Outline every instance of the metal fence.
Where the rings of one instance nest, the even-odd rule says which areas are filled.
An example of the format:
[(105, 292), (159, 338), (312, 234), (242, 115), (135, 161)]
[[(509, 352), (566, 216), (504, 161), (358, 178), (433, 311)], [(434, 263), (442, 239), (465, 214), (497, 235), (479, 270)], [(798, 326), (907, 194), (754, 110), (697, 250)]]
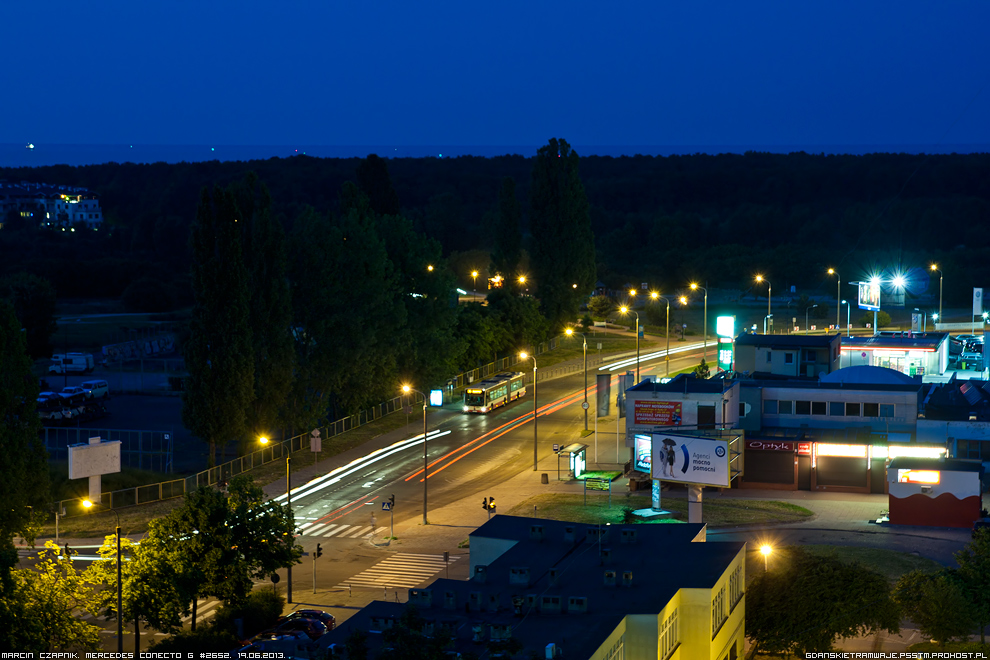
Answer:
[(68, 446), (75, 444), (88, 444), (90, 437), (99, 437), (105, 441), (121, 441), (121, 466), (126, 467), (164, 472), (169, 472), (172, 468), (173, 451), (172, 436), (171, 432), (140, 430), (43, 427), (42, 437), (50, 460), (57, 461), (68, 461)]
[[(309, 449), (310, 432), (306, 432), (216, 466), (181, 479), (101, 493), (101, 503), (106, 506), (120, 508), (180, 497), (201, 487), (217, 485), (254, 468), (278, 460), (284, 460), (287, 453), (293, 453)], [(156, 437), (146, 434), (171, 435), (156, 432), (46, 428), (45, 447), (49, 447), (49, 430), (55, 435), (49, 453), (62, 451), (67, 458), (67, 444), (87, 442), (90, 435), (112, 440), (126, 438), (131, 444), (122, 446), (122, 464), (126, 452), (141, 454), (142, 447)], [(408, 395), (401, 395), (351, 416), (336, 421), (319, 429), (322, 439), (329, 439), (403, 409), (406, 403), (420, 403), (423, 397), (413, 393)], [(498, 360), (450, 379), (446, 391), (448, 395), (474, 381), (505, 370), (523, 361), (517, 355)], [(583, 370), (583, 363), (578, 366), (563, 366), (537, 371), (539, 380), (544, 381)], [(84, 513), (79, 499), (57, 502), (58, 510), (62, 516), (67, 517)], [(534, 354), (538, 356), (556, 348), (560, 339), (556, 338), (535, 347)], [(589, 355), (588, 369), (604, 361)], [(138, 457), (136, 465), (128, 461), (127, 466), (140, 467), (145, 465)], [(71, 433), (66, 434), (64, 441), (60, 432), (73, 432), (77, 434), (70, 443)], [(166, 465), (171, 466), (171, 442), (169, 439), (169, 459)], [(87, 435), (85, 439), (80, 436), (84, 431)], [(126, 435), (137, 433), (137, 437)], [(168, 469), (144, 467), (148, 469)]]

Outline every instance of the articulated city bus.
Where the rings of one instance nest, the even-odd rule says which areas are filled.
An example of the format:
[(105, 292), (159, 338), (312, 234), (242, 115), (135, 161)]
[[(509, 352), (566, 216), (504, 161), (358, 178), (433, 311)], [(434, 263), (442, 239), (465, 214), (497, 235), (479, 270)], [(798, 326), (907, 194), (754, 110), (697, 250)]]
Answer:
[(524, 372), (502, 372), (478, 383), (470, 385), (465, 391), (463, 412), (487, 413), (493, 409), (526, 395), (526, 389), (524, 381)]

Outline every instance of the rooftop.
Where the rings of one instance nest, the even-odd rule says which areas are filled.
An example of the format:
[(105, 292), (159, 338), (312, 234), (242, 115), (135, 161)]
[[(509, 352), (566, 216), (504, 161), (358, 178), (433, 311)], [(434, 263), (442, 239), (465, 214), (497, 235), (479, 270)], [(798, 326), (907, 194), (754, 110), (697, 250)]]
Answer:
[(720, 394), (732, 388), (734, 382), (720, 379), (701, 379), (691, 374), (680, 374), (665, 384), (649, 380), (645, 380), (627, 390), (627, 392), (643, 392), (694, 393), (713, 393)]
[(937, 332), (923, 333), (900, 332), (896, 333), (889, 332), (867, 337), (842, 337), (842, 343), (843, 349), (857, 349), (864, 348), (872, 350), (889, 348), (895, 350), (936, 350), (946, 339), (949, 333), (941, 333)]
[(772, 349), (821, 348), (828, 348), (837, 338), (842, 336), (838, 333), (821, 335), (773, 335), (742, 333), (735, 338), (735, 346), (745, 346), (768, 347)]

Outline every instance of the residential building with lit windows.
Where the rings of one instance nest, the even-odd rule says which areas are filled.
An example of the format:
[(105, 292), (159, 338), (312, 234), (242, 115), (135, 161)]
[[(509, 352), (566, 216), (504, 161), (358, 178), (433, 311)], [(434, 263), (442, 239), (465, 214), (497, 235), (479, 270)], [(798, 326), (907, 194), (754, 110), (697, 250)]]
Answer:
[[(417, 606), (428, 631), (446, 627), (454, 636), (453, 652), (480, 654), (501, 640), (516, 639), (523, 649), (512, 657), (583, 658), (590, 660), (735, 660), (743, 656), (745, 633), (745, 542), (705, 542), (705, 525), (680, 523), (604, 527), (539, 519), (497, 515), (470, 535), (471, 580), (438, 579), (422, 589), (409, 589), (408, 602)], [(367, 632), (371, 651), (381, 647), (381, 633), (397, 623), (407, 604), (377, 600), (337, 627), (320, 641), (321, 646), (342, 645), (354, 628)]]
[(104, 220), (98, 197), (87, 189), (68, 186), (57, 186), (24, 182), (14, 183), (0, 181), (0, 223), (14, 213), (36, 226), (58, 227), (68, 229), (78, 226), (96, 230), (102, 227)]

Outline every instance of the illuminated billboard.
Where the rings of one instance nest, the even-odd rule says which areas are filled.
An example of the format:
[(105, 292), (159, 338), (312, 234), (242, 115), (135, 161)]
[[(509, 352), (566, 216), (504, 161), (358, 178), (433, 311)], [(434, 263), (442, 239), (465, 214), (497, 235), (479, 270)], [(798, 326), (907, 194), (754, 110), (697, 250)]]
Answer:
[(657, 480), (674, 481), (684, 483), (729, 487), (729, 463), (728, 442), (709, 438), (663, 434), (652, 434), (653, 455), (652, 460), (652, 477)]
[(880, 306), (881, 294), (879, 282), (859, 282), (858, 287), (858, 308), (871, 311), (880, 311)]
[(635, 448), (634, 469), (642, 472), (651, 473), (652, 445), (652, 440), (650, 435), (635, 434), (634, 437)]
[(653, 400), (635, 400), (634, 405), (634, 423), (639, 425), (662, 426), (674, 425), (678, 426), (682, 424), (682, 402), (677, 402)]
[(735, 333), (734, 328), (735, 320), (735, 316), (718, 316), (716, 319), (716, 334), (720, 337), (734, 337)]
[(931, 485), (940, 483), (940, 472), (936, 470), (899, 469), (897, 469), (897, 479), (898, 483), (914, 483)]

